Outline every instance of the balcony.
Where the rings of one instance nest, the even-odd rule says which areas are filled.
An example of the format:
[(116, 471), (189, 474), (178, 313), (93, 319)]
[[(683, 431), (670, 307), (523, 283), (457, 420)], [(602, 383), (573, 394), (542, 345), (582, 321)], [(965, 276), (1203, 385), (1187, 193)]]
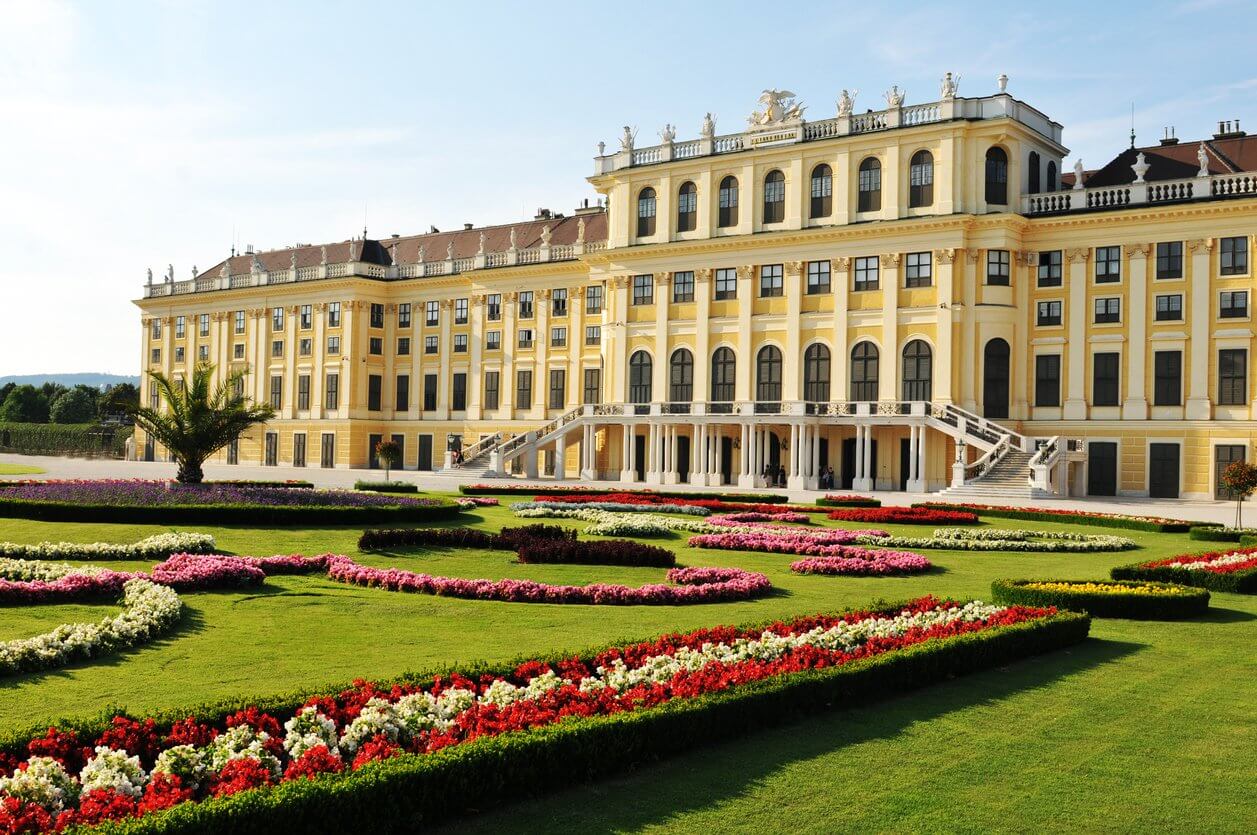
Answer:
[(1125, 185), (1089, 188), (1083, 187), (1065, 191), (1026, 195), (1021, 198), (1021, 213), (1030, 216), (1063, 214), (1118, 209), (1140, 206), (1194, 201), (1257, 196), (1257, 172), (1239, 172), (1183, 179), (1151, 182), (1133, 182)]

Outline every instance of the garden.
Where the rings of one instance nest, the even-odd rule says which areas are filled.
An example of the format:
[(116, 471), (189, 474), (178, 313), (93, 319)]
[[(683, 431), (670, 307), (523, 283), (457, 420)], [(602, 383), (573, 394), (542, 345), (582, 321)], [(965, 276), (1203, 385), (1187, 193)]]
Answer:
[(1249, 700), (1257, 547), (1189, 535), (1179, 520), (1102, 519), (971, 507), (884, 508), (854, 495), (801, 506), (762, 497), (577, 490), (466, 490), (454, 495), (313, 489), (307, 484), (30, 483), (0, 489), (0, 833), (107, 824), (125, 832), (408, 830), (418, 820), (474, 831), (573, 829), (816, 829), (822, 819), (842, 829), (1088, 828), (1250, 830), (1253, 732)]

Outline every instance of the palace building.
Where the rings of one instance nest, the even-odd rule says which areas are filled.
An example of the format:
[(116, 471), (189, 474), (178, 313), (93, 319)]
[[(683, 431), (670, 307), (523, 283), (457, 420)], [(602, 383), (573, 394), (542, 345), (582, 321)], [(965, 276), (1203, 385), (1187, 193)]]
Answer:
[[(373, 467), (379, 439), (399, 440), (407, 469), (463, 468), (489, 475), (751, 486), (782, 477), (794, 488), (836, 487), (1005, 497), (1055, 494), (1210, 497), (1226, 463), (1252, 457), (1257, 396), (1253, 381), (1252, 248), (1257, 222), (1257, 142), (1228, 122), (1209, 138), (1128, 148), (1097, 170), (1068, 163), (1060, 124), (1008, 93), (1003, 75), (993, 95), (963, 98), (949, 73), (935, 102), (909, 105), (894, 87), (876, 109), (859, 112), (843, 90), (834, 116), (812, 118), (788, 91), (766, 90), (744, 129), (720, 134), (709, 114), (695, 139), (679, 139), (669, 124), (648, 147), (627, 127), (616, 151), (599, 150), (589, 182), (602, 199), (566, 215), (541, 210), (531, 222), (236, 254), (187, 280), (148, 281), (142, 300), (142, 367), (179, 376), (201, 361), (247, 370), (246, 394), (276, 407), (277, 419), (222, 452), (219, 461), (315, 467)], [(138, 457), (163, 456), (139, 432)]]

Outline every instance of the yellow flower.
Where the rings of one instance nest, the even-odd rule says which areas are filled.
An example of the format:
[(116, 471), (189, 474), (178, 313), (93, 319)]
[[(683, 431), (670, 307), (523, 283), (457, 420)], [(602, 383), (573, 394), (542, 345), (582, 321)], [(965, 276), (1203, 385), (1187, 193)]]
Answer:
[(1187, 590), (1179, 587), (1147, 584), (1125, 585), (1114, 583), (1094, 582), (1037, 581), (1020, 584), (1024, 587), (1037, 590), (1061, 592), (1109, 594), (1126, 594), (1171, 596), (1184, 594)]

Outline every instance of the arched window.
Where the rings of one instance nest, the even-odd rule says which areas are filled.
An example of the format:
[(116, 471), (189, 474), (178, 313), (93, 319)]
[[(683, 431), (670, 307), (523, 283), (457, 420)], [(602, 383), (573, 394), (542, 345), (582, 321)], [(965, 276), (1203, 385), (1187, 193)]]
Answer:
[(820, 403), (825, 403), (829, 401), (830, 391), (830, 351), (825, 345), (817, 343), (812, 345), (806, 350), (804, 358), (804, 398), (807, 402)]
[(640, 350), (631, 355), (629, 366), (630, 376), (629, 380), (630, 384), (629, 396), (632, 403), (651, 403), (653, 365), (652, 358), (647, 352)]
[(677, 223), (677, 232), (692, 232), (696, 227), (697, 205), (697, 188), (693, 182), (685, 182), (680, 188), (678, 194)]
[(932, 351), (925, 341), (918, 339), (909, 342), (905, 347), (903, 353), (903, 399), (909, 401), (928, 401), (932, 399)]
[(785, 191), (785, 181), (784, 174), (777, 169), (767, 174), (764, 181), (763, 210), (763, 223), (777, 223), (784, 221)]
[(810, 218), (820, 218), (829, 217), (832, 213), (832, 202), (833, 180), (831, 167), (822, 163), (814, 168), (811, 177), (811, 184), (810, 193), (811, 197), (810, 212)]
[(876, 158), (870, 157), (860, 163), (858, 175), (858, 202), (857, 211), (862, 212), (879, 211), (881, 207), (881, 164)]
[(673, 353), (670, 362), (669, 389), (669, 402), (678, 403), (690, 403), (693, 398), (693, 355), (688, 349), (680, 348)]
[(1053, 160), (1049, 160), (1047, 167), (1046, 191), (1051, 192), (1058, 190), (1058, 171), (1056, 162)]
[(910, 181), (909, 208), (916, 208), (929, 206), (933, 204), (933, 189), (934, 173), (932, 156), (929, 151), (921, 150), (914, 154), (910, 162)]
[(876, 401), (878, 397), (879, 355), (877, 347), (872, 342), (864, 341), (859, 343), (853, 348), (851, 356), (851, 401)]
[(756, 400), (760, 402), (777, 402), (781, 401), (782, 381), (782, 356), (780, 350), (774, 346), (766, 345), (757, 354), (757, 371)]
[(653, 188), (648, 187), (639, 192), (638, 208), (637, 237), (643, 237), (654, 235), (656, 226), (656, 194)]
[(732, 176), (726, 176), (720, 183), (718, 198), (718, 226), (722, 228), (736, 226), (738, 222), (738, 180)]
[(1028, 192), (1035, 195), (1041, 191), (1041, 159), (1039, 154), (1035, 151), (1031, 151), (1028, 156)]
[(711, 394), (710, 401), (718, 403), (729, 403), (733, 401), (735, 396), (735, 380), (736, 362), (734, 352), (729, 347), (721, 347), (714, 352), (711, 362)]
[(996, 338), (986, 343), (984, 350), (983, 375), (983, 415), (988, 418), (997, 419), (1007, 419), (1009, 414), (1010, 366), (1010, 346), (1004, 339)]
[(1008, 158), (1006, 153), (1002, 148), (992, 147), (986, 152), (985, 165), (985, 202), (992, 205), (1007, 205), (1008, 168)]

